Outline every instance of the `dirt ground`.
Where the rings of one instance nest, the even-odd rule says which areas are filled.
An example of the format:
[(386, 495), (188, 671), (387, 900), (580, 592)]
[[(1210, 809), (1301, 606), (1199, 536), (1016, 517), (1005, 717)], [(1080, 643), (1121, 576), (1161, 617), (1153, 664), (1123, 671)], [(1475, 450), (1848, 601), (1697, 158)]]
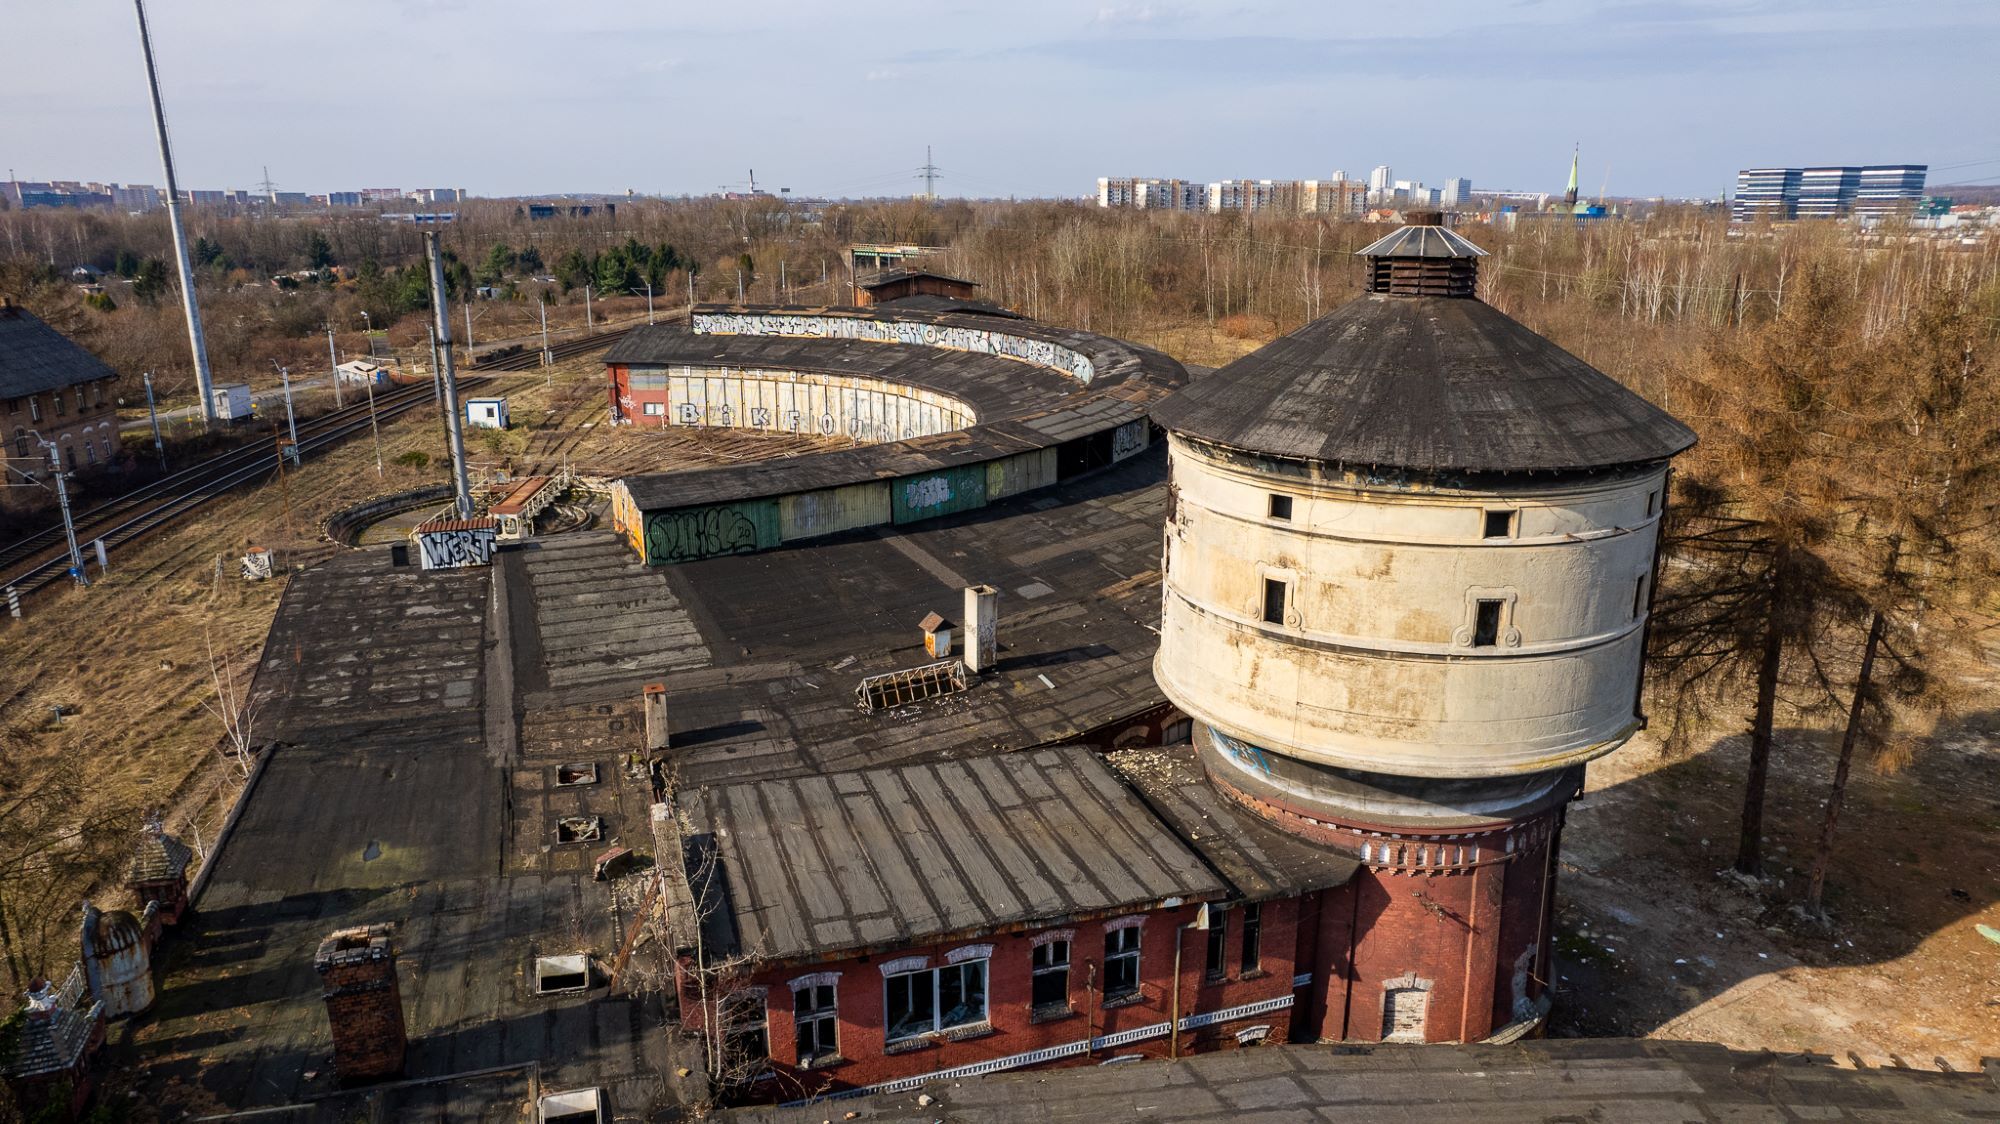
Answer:
[[(1966, 1070), (2000, 1053), (2000, 946), (1979, 935), (1975, 924), (2000, 925), (2000, 782), (2000, 712), (1988, 710), (1942, 724), (1912, 765), (1890, 776), (1858, 766), (1841, 819), (1826, 891), (1831, 926), (1808, 923), (1793, 906), (1803, 896), (1833, 768), (1835, 737), (1824, 730), (1784, 729), (1775, 747), (1767, 819), (1766, 881), (1758, 886), (1733, 875), (1748, 737), (1726, 731), (1700, 752), (1676, 760), (1662, 756), (1657, 739), (1646, 735), (1590, 767), (1585, 797), (1574, 806), (1564, 836), (1558, 927), (1559, 990), (1552, 1032), (1564, 1035), (1640, 1035), (1829, 1054), (1840, 1060)], [(1985, 698), (2000, 698), (2000, 677), (1992, 664), (1972, 674)]]
[[(1974, 932), (1976, 921), (2000, 926), (2000, 779), (2000, 708), (1967, 716), (1940, 729), (1914, 764), (1895, 776), (1857, 770), (1828, 887), (1832, 929), (1803, 924), (1789, 908), (1799, 895), (1833, 761), (1824, 733), (1784, 730), (1775, 757), (1768, 822), (1771, 880), (1751, 887), (1729, 875), (1743, 775), (1744, 739), (1727, 728), (1694, 755), (1667, 760), (1647, 735), (1590, 768), (1586, 795), (1569, 817), (1559, 893), (1559, 989), (1553, 1034), (1640, 1034), (1790, 1050), (1967, 1069), (2000, 1052), (2000, 948)], [(283, 567), (305, 564), (336, 548), (318, 541), (318, 521), (349, 503), (442, 480), (444, 438), (435, 414), (420, 409), (382, 428), (383, 474), (365, 437), (305, 465), (286, 482), (235, 494), (164, 534), (113, 556), (112, 569), (93, 589), (42, 597), (4, 631), (6, 677), (0, 685), (0, 729), (11, 758), (0, 796), (18, 793), (61, 758), (82, 762), (93, 802), (76, 813), (137, 823), (145, 808), (167, 808), (170, 827), (198, 844), (212, 838), (238, 778), (217, 751), (222, 726), (208, 709), (216, 664), (243, 678), (255, 664), (285, 582), (244, 583), (234, 561), (251, 544), (275, 547)], [(522, 474), (568, 464), (595, 474), (727, 462), (774, 451), (768, 436), (640, 431), (606, 425), (601, 363), (592, 355), (543, 371), (504, 376), (486, 391), (509, 397), (516, 430), (471, 438), (475, 465)], [(1257, 344), (1193, 328), (1162, 342), (1191, 362), (1218, 363)], [(46, 929), (49, 951), (30, 957), (46, 971), (73, 954), (73, 904)], [(49, 899), (70, 903), (107, 889), (81, 881)], [(1986, 697), (2000, 698), (2000, 674), (1978, 671)], [(425, 469), (396, 464), (396, 457), (421, 450), (431, 458)], [(781, 450), (793, 454), (821, 444), (802, 438)], [(74, 712), (59, 722), (48, 717), (59, 702)]]

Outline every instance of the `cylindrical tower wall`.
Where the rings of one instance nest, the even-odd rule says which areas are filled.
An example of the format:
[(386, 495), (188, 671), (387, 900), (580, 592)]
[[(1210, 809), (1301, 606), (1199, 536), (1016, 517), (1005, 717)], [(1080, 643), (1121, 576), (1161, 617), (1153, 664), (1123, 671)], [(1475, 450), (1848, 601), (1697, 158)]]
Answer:
[(1244, 743), (1305, 761), (1349, 769), (1421, 777), (1503, 776), (1561, 769), (1611, 751), (1636, 729), (1636, 693), (1665, 467), (1653, 466), (1592, 474), (1497, 477), (1481, 481), (1414, 482), (1232, 453), (1175, 435), (1157, 679), (1180, 708)]

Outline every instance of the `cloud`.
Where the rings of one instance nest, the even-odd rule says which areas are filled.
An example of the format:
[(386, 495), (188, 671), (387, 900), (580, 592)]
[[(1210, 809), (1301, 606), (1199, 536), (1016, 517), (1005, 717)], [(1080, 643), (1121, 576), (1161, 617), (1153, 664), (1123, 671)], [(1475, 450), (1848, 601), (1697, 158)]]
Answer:
[(1111, 4), (1099, 8), (1092, 22), (1102, 26), (1157, 25), (1179, 22), (1187, 18), (1188, 13), (1183, 9), (1174, 6), (1149, 3)]
[(655, 60), (641, 65), (641, 71), (649, 73), (667, 73), (679, 70), (685, 66), (685, 59), (678, 57), (670, 57)]
[(897, 79), (901, 76), (896, 70), (869, 70), (864, 76), (864, 80), (868, 82), (875, 82), (892, 81)]

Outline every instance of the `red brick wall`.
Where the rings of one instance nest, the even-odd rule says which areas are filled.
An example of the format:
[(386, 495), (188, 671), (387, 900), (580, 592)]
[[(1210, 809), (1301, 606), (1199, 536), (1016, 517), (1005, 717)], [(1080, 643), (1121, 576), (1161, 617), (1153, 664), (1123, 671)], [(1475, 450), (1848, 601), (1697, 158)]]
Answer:
[[(348, 952), (329, 958), (324, 947), (315, 967), (319, 971), (333, 1042), (335, 1072), (342, 1081), (364, 1080), (399, 1074), (403, 1067), (407, 1038), (393, 954), (387, 954), (386, 946), (375, 954)], [(352, 930), (345, 933), (368, 935), (368, 930)]]
[[(1071, 1014), (1037, 1023), (1030, 1012), (1032, 947), (1037, 930), (907, 949), (863, 959), (768, 967), (749, 982), (768, 989), (768, 1029), (776, 1077), (758, 1086), (757, 1099), (789, 1099), (811, 1093), (862, 1087), (1168, 1022), (1172, 1005), (1175, 927), (1194, 920), (1195, 906), (1148, 914), (1143, 926), (1139, 998), (1107, 1009), (1100, 999), (1106, 918), (1053, 928), (1072, 929), (1070, 982)], [(906, 956), (926, 956), (931, 966), (944, 965), (946, 954), (962, 945), (993, 944), (988, 971), (988, 1029), (967, 1036), (941, 1035), (891, 1054), (884, 1049), (882, 964)], [(1291, 995), (1297, 934), (1297, 902), (1286, 899), (1262, 904), (1261, 971), (1245, 975), (1240, 969), (1242, 930), (1240, 908), (1228, 911), (1226, 978), (1214, 984), (1204, 980), (1206, 932), (1189, 929), (1183, 937), (1180, 1002), (1182, 1017)], [(818, 972), (839, 972), (838, 991), (840, 1065), (811, 1071), (799, 1070), (790, 980)], [(1249, 1026), (1270, 1026), (1266, 1041), (1283, 1042), (1289, 1038), (1291, 1009), (1282, 1008), (1183, 1033), (1179, 1047), (1183, 1054), (1238, 1047), (1235, 1035)], [(1164, 1035), (1044, 1064), (1094, 1064), (1118, 1056), (1166, 1057), (1172, 1044)]]
[(1514, 1018), (1516, 994), (1531, 1000), (1543, 992), (1548, 940), (1544, 886), (1551, 847), (1545, 844), (1461, 873), (1428, 873), (1364, 867), (1349, 884), (1320, 895), (1315, 966), (1314, 995), (1301, 1017), (1317, 1020), (1317, 1029), (1304, 1025), (1308, 1037), (1374, 1042), (1382, 1037), (1386, 984), (1410, 979), (1428, 984), (1426, 1041), (1480, 1041)]

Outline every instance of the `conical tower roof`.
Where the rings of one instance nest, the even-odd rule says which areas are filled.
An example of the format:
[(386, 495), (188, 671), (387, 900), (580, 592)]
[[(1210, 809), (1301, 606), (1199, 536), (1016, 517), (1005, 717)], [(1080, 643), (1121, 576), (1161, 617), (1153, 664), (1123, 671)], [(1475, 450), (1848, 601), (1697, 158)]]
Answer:
[[(1435, 224), (1421, 223), (1395, 233), (1362, 251), (1371, 258), (1371, 292), (1187, 387), (1154, 409), (1154, 420), (1170, 431), (1246, 452), (1360, 468), (1395, 468), (1419, 472), (1516, 473), (1589, 470), (1662, 461), (1692, 446), (1696, 435), (1680, 422), (1603, 373), (1468, 293), (1477, 246)], [(1437, 295), (1447, 268), (1452, 296)]]

